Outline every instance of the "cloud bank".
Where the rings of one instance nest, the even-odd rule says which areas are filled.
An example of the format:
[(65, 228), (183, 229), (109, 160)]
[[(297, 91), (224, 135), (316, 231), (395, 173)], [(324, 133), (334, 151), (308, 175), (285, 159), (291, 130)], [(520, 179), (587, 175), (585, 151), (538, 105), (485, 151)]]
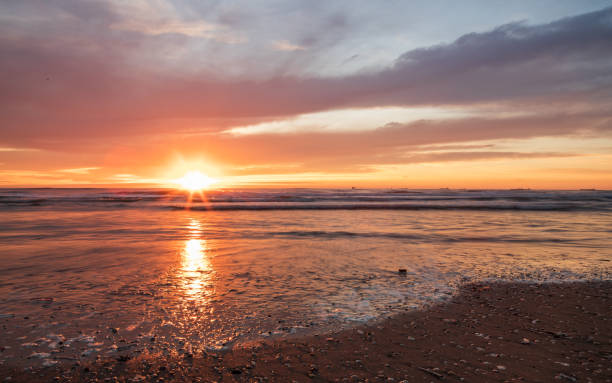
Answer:
[[(161, 9), (138, 3), (131, 7), (119, 2), (71, 2), (55, 0), (6, 4), (0, 18), (0, 147), (40, 149), (40, 158), (50, 152), (95, 152), (98, 158), (107, 158), (110, 148), (125, 140), (174, 143), (176, 150), (190, 152), (203, 151), (220, 162), (243, 168), (274, 163), (279, 168), (321, 169), (332, 161), (338, 167), (361, 169), (382, 164), (403, 164), (507, 158), (548, 158), (589, 154), (551, 148), (544, 150), (448, 150), (443, 153), (423, 153), (419, 147), (430, 145), (473, 145), (476, 141), (527, 140), (539, 137), (586, 137), (610, 140), (612, 100), (612, 7), (544, 23), (510, 22), (485, 31), (464, 34), (450, 42), (406, 50), (389, 62), (338, 75), (316, 67), (317, 60), (362, 29), (370, 31), (370, 24), (341, 9), (314, 7), (314, 22), (323, 30), (250, 34), (239, 26), (248, 24), (253, 15), (239, 9), (185, 3), (180, 7), (161, 2)], [(433, 117), (417, 121), (396, 120), (390, 114), (386, 122), (366, 127), (348, 124), (339, 131), (327, 128), (342, 123), (333, 113), (369, 108), (426, 108), (433, 111)], [(329, 121), (318, 121), (317, 127), (301, 126), (298, 132), (291, 129), (292, 121), (304, 121), (314, 113), (328, 113)], [(247, 137), (226, 134), (236, 128), (260, 124), (266, 127)], [(483, 116), (466, 113), (459, 118), (445, 119), (442, 112), (451, 109), (461, 111), (488, 110)], [(289, 20), (300, 12), (298, 4), (281, 8)], [(365, 53), (352, 51), (340, 63), (359, 59)], [(65, 169), (86, 169), (80, 163), (61, 163)], [(254, 61), (231, 58), (249, 51)], [(231, 64), (221, 67), (215, 55)], [(18, 153), (2, 151), (16, 161)]]

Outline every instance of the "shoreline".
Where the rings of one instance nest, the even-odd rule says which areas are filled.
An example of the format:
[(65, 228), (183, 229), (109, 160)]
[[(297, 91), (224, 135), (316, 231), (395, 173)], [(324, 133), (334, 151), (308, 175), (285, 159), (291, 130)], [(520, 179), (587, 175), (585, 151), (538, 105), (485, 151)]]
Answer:
[(465, 381), (474, 382), (507, 381), (612, 382), (612, 285), (612, 281), (568, 282), (557, 283), (498, 282), (469, 284), (461, 287), (459, 293), (447, 301), (418, 311), (403, 313), (352, 328), (324, 334), (267, 339), (227, 351), (160, 355), (132, 355), (124, 353), (90, 362), (71, 362), (28, 370), (0, 363), (0, 380), (16, 382), (69, 382), (92, 381), (108, 382), (231, 381), (370, 381), (393, 382), (410, 381)]

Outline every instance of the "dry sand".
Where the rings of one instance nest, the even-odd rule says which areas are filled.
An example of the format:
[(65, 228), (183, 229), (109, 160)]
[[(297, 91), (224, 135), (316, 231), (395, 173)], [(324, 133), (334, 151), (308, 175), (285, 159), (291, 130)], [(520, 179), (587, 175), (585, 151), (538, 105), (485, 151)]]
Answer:
[(612, 382), (612, 282), (575, 283), (558, 284), (531, 284), (509, 283), (467, 285), (451, 302), (422, 311), (405, 314), (364, 326), (335, 333), (297, 338), (269, 340), (263, 343), (226, 352), (186, 354), (167, 357), (124, 354), (90, 363), (69, 363), (36, 370), (26, 370), (6, 365), (0, 366), (0, 381), (25, 382), (43, 381), (102, 382), (176, 381), (181, 382), (229, 382), (233, 381), (316, 382), (338, 381), (357, 382), (435, 382), (439, 381), (492, 382)]

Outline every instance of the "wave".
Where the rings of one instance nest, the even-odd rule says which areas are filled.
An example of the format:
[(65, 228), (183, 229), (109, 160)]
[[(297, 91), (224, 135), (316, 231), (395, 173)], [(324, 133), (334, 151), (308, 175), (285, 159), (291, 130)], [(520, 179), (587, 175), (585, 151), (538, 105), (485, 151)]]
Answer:
[(612, 211), (612, 191), (543, 191), (521, 190), (397, 190), (361, 189), (354, 190), (330, 189), (234, 190), (211, 191), (206, 193), (203, 201), (198, 192), (189, 198), (187, 193), (172, 190), (144, 189), (117, 190), (113, 189), (0, 189), (0, 208), (54, 207), (72, 209), (121, 208), (125, 207), (179, 209), (232, 211), (241, 210), (423, 210), (523, 210), (550, 211)]
[(334, 239), (332, 238), (379, 238), (400, 239), (409, 240), (415, 242), (432, 242), (436, 243), (445, 242), (488, 242), (511, 243), (540, 243), (569, 244), (583, 246), (592, 239), (588, 238), (572, 239), (556, 237), (532, 237), (528, 238), (513, 236), (451, 236), (439, 234), (407, 233), (367, 232), (333, 231), (307, 230), (294, 230), (292, 231), (266, 232), (264, 236), (300, 237), (309, 238), (313, 237)]
[(211, 204), (191, 206), (187, 205), (168, 205), (163, 208), (175, 210), (183, 210), (187, 209), (197, 211), (265, 211), (298, 210), (414, 210), (461, 210), (484, 211), (586, 211), (612, 211), (612, 207), (592, 206), (587, 206), (580, 204), (573, 205), (565, 204), (561, 205), (557, 204), (534, 204), (530, 205), (524, 204), (495, 205), (435, 204), (393, 204), (389, 203), (371, 204), (362, 203), (360, 204)]

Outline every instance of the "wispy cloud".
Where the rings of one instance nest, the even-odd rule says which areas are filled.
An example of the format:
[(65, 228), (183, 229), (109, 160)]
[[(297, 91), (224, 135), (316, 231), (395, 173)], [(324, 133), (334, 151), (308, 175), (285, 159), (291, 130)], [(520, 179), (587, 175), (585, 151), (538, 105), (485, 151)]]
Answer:
[(550, 152), (517, 152), (495, 151), (449, 151), (451, 152), (431, 153), (419, 153), (405, 156), (404, 158), (398, 159), (397, 163), (403, 164), (424, 163), (454, 162), (465, 161), (495, 160), (510, 159), (516, 159), (521, 160), (537, 158), (545, 158), (576, 157), (581, 154), (570, 153)]
[(171, 182), (168, 180), (157, 178), (148, 178), (132, 174), (124, 173), (126, 174), (116, 174), (112, 176), (107, 178), (107, 181), (111, 183), (130, 184), (150, 184), (165, 185)]
[(97, 170), (102, 168), (98, 167), (83, 167), (81, 168), (76, 168), (62, 169), (58, 170), (58, 172), (76, 174), (88, 174), (92, 171)]
[(0, 147), (0, 152), (28, 152), (39, 151), (40, 149), (31, 148), (27, 148), (9, 147)]
[(247, 37), (232, 30), (226, 26), (201, 19), (187, 19), (181, 15), (181, 10), (178, 4), (167, 1), (158, 1), (154, 3), (139, 1), (124, 2), (113, 1), (113, 9), (118, 19), (110, 24), (110, 28), (114, 30), (137, 32), (147, 35), (156, 36), (168, 34), (173, 34), (191, 37), (209, 39), (228, 44), (235, 44), (245, 42)]
[(246, 42), (248, 40), (246, 36), (233, 32), (227, 30), (216, 25), (203, 22), (202, 21), (194, 22), (163, 20), (151, 22), (143, 21), (125, 20), (111, 25), (111, 29), (130, 31), (156, 36), (166, 34), (174, 34), (215, 40), (219, 42), (230, 44), (238, 44)]
[[(412, 108), (390, 107), (378, 107), (380, 108), (344, 109), (298, 115), (289, 119), (283, 119), (244, 126), (233, 127), (222, 132), (238, 136), (243, 135), (266, 134), (290, 134), (302, 132), (327, 132), (360, 131), (374, 130), (391, 121), (401, 121), (405, 124), (421, 120), (439, 120), (463, 118), (474, 116), (483, 116), (488, 113), (483, 110), (471, 110), (467, 108), (421, 107)], [(501, 115), (496, 111), (497, 116)]]
[(272, 43), (273, 49), (280, 51), (302, 51), (308, 49), (304, 46), (292, 43), (286, 40), (277, 40)]

